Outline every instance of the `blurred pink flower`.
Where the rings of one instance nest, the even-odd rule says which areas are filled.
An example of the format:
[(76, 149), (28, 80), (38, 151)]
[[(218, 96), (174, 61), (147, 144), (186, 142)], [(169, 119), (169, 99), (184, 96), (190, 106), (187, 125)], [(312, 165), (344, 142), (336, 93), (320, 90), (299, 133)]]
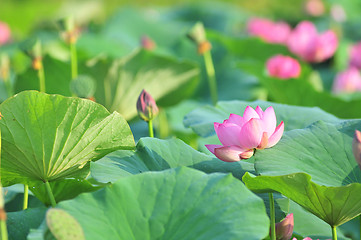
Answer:
[(273, 147), (281, 139), (284, 129), (284, 125), (283, 120), (276, 128), (276, 116), (273, 107), (268, 107), (264, 112), (258, 105), (255, 111), (252, 107), (247, 106), (244, 112), (243, 117), (236, 114), (230, 114), (229, 118), (220, 123), (216, 122), (214, 124), (215, 131), (222, 145), (206, 145), (209, 151), (213, 153), (219, 159), (226, 162), (232, 162), (239, 161), (242, 159), (247, 159), (254, 155), (254, 149), (261, 149)]
[(337, 74), (332, 87), (333, 92), (337, 94), (340, 93), (352, 93), (357, 91), (361, 91), (361, 76), (359, 70), (356, 68), (352, 67), (344, 71)]
[(280, 222), (275, 225), (276, 234), (276, 238), (279, 240), (288, 240), (292, 237), (294, 225), (294, 220), (293, 213), (290, 214), (289, 214)]
[(10, 41), (11, 33), (9, 26), (5, 23), (4, 22), (0, 22), (0, 45), (2, 45)]
[(141, 38), (141, 47), (147, 50), (152, 50), (156, 48), (156, 44), (155, 43), (151, 38), (146, 35), (143, 35)]
[(314, 17), (320, 16), (325, 13), (325, 8), (324, 4), (322, 0), (307, 0), (305, 4), (305, 9), (306, 13), (312, 16), (316, 16)]
[(351, 47), (349, 56), (350, 54), (349, 64), (350, 66), (355, 67), (359, 69), (361, 69), (361, 42), (359, 42), (357, 43)]
[(335, 33), (333, 31), (329, 30), (319, 35), (315, 26), (312, 22), (304, 21), (299, 23), (289, 36), (287, 44), (290, 51), (298, 56), (302, 59), (309, 62), (321, 62), (333, 56), (337, 48), (338, 44), (338, 40)]
[(355, 130), (353, 142), (352, 144), (352, 148), (355, 159), (358, 164), (361, 170), (361, 132), (357, 130)]
[(267, 70), (269, 75), (273, 77), (276, 77), (281, 79), (298, 78), (301, 72), (301, 68), (299, 62), (295, 59), (291, 57), (287, 56), (280, 55), (276, 55), (267, 60), (266, 65)]
[[(309, 237), (307, 237), (302, 240), (313, 240)], [(292, 240), (297, 240), (297, 238), (293, 238)], [(332, 239), (328, 239), (326, 240), (330, 240)], [(317, 240), (319, 240), (318, 238)]]
[(289, 35), (291, 31), (291, 27), (285, 22), (279, 21), (281, 22), (272, 22), (271, 20), (259, 18), (253, 18), (248, 21), (247, 25), (247, 29), (248, 33), (252, 36), (257, 36), (261, 38), (265, 41), (271, 43), (287, 44), (286, 43)]

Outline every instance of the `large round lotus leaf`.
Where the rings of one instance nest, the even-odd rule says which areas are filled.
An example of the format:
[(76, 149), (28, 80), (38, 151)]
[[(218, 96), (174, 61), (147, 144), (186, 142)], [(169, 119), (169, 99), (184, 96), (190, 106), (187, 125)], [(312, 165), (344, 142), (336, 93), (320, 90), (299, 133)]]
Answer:
[(81, 224), (87, 240), (110, 239), (191, 239), (205, 240), (216, 239), (238, 239), (257, 240), (265, 238), (269, 232), (269, 220), (262, 200), (249, 191), (241, 182), (230, 175), (220, 174), (206, 174), (199, 171), (183, 167), (159, 172), (152, 172), (139, 174), (123, 178), (112, 185), (93, 193), (85, 193), (72, 200), (62, 202), (58, 206), (73, 216)]
[(181, 166), (185, 166), (197, 169), (207, 173), (221, 172), (226, 173), (231, 173), (240, 180), (245, 172), (254, 172), (253, 163), (241, 162), (227, 163), (220, 160), (211, 155), (204, 154), (197, 151), (179, 139), (172, 139), (164, 140), (153, 138), (141, 138), (136, 147), (136, 151), (126, 151), (122, 150), (114, 152), (91, 164), (91, 173), (93, 178), (100, 182), (114, 182), (122, 177), (149, 171), (160, 171)]
[(0, 106), (0, 111), (3, 117), (0, 121), (2, 136), (2, 157), (1, 170), (2, 182), (5, 186), (17, 183), (25, 183), (31, 181), (51, 181), (71, 177), (77, 177), (85, 174), (81, 169), (87, 162), (98, 159), (115, 150), (122, 149), (132, 149), (134, 145), (134, 140), (128, 124), (121, 115), (115, 112), (111, 114), (102, 106), (89, 100), (65, 97), (58, 95), (50, 95), (33, 91), (25, 91), (14, 96), (4, 102)]
[(355, 129), (361, 129), (361, 120), (350, 120), (335, 124), (327, 123), (320, 121), (304, 129), (293, 130), (285, 133), (279, 143), (269, 149), (257, 151), (255, 155), (255, 167), (257, 172), (262, 175), (270, 175), (274, 176), (300, 172), (304, 172), (312, 176), (314, 182), (322, 185), (331, 186), (343, 186), (352, 183), (361, 183), (361, 172), (354, 158), (352, 151), (352, 142)]
[(298, 173), (279, 176), (261, 176), (253, 177), (247, 172), (242, 179), (248, 188), (252, 191), (262, 193), (275, 191), (280, 193), (294, 201), (312, 213), (332, 226), (338, 226), (352, 219), (361, 214), (361, 195), (359, 194), (361, 190), (361, 184), (357, 183), (353, 183), (346, 186), (334, 187), (328, 187), (317, 184), (312, 181), (310, 175), (303, 173)]
[[(257, 172), (262, 175), (262, 181), (257, 186), (264, 190), (268, 187), (272, 190), (280, 192), (293, 200), (331, 225), (337, 226), (350, 220), (361, 213), (361, 205), (359, 206), (361, 199), (358, 193), (361, 189), (361, 172), (354, 158), (352, 151), (352, 140), (355, 129), (361, 129), (361, 120), (349, 120), (335, 124), (327, 123), (320, 121), (304, 129), (293, 130), (285, 133), (280, 142), (270, 149), (260, 150), (255, 153), (255, 167)], [(307, 178), (302, 176), (300, 172), (306, 173)]]
[(245, 109), (248, 105), (254, 108), (260, 106), (264, 110), (271, 105), (274, 108), (278, 122), (284, 121), (286, 131), (294, 129), (303, 128), (316, 121), (321, 120), (329, 122), (335, 122), (340, 121), (336, 117), (316, 107), (303, 107), (293, 106), (262, 101), (249, 102), (241, 101), (223, 101), (225, 102), (220, 102), (215, 106), (204, 106), (194, 110), (185, 116), (184, 121), (184, 125), (193, 129), (199, 136), (206, 137), (215, 134), (213, 122), (222, 122), (229, 117), (230, 113), (238, 114), (242, 116)]

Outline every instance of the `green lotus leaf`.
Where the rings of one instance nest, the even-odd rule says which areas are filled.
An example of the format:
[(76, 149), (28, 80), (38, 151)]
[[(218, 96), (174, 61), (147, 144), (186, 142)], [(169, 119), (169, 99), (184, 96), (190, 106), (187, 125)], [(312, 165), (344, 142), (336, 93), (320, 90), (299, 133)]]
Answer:
[(53, 181), (66, 178), (83, 176), (87, 169), (81, 170), (89, 161), (96, 160), (115, 150), (122, 149), (134, 149), (134, 140), (128, 124), (121, 115), (115, 112), (111, 114), (102, 106), (89, 100), (65, 97), (58, 95), (50, 95), (33, 91), (24, 91), (10, 98), (0, 105), (0, 111), (3, 117), (0, 122), (2, 137), (2, 148), (1, 179), (4, 186), (20, 183), (28, 183), (32, 181)]
[(269, 220), (262, 200), (249, 191), (241, 182), (230, 175), (217, 173), (209, 175), (193, 169), (183, 167), (159, 172), (151, 172), (125, 177), (113, 184), (93, 193), (85, 193), (72, 200), (62, 202), (57, 206), (73, 216), (80, 224), (84, 231), (86, 239), (208, 239), (238, 239), (257, 240), (262, 239), (269, 234)]
[[(101, 188), (100, 186), (93, 186), (89, 181), (82, 179), (62, 179), (58, 181), (53, 181), (49, 183), (53, 194), (56, 201), (57, 202), (74, 198), (81, 193), (86, 192), (92, 192), (97, 190)], [(30, 184), (29, 188), (32, 193), (47, 206), (51, 206), (51, 202), (48, 195), (45, 184), (42, 182), (38, 182)]]
[(352, 151), (352, 142), (355, 129), (361, 129), (361, 120), (349, 120), (343, 121), (337, 124), (326, 123), (321, 121), (313, 124), (304, 129), (293, 130), (285, 133), (279, 143), (269, 149), (257, 151), (255, 155), (255, 167), (257, 172), (262, 175), (270, 175), (275, 176), (284, 175), (292, 173), (303, 172), (309, 174), (312, 178), (314, 182), (322, 185), (338, 187), (347, 185), (353, 183), (361, 183), (361, 172), (354, 158)]
[(211, 155), (204, 154), (197, 151), (179, 139), (172, 139), (164, 140), (153, 138), (141, 138), (136, 147), (136, 151), (128, 151), (122, 150), (111, 153), (96, 162), (92, 162), (91, 167), (91, 176), (96, 180), (100, 182), (114, 182), (123, 177), (144, 172), (153, 171), (159, 171), (182, 166), (186, 166), (200, 170), (206, 173), (220, 172), (227, 173), (231, 173), (236, 177), (240, 179), (245, 172), (249, 171), (254, 172), (253, 164), (248, 162), (241, 162), (227, 163), (220, 160)]
[(43, 221), (47, 209), (44, 207), (40, 207), (42, 208), (30, 208), (22, 211), (16, 212), (11, 212), (7, 213), (7, 225), (9, 237), (9, 240), (23, 240), (27, 239), (27, 237), (30, 231), (30, 229), (39, 227)]
[(356, 217), (361, 214), (361, 198), (360, 194), (361, 188), (361, 183), (353, 183), (345, 186), (337, 187), (330, 187), (320, 185), (311, 181), (311, 176), (305, 173), (297, 173), (280, 176), (252, 176), (247, 172), (242, 179), (243, 181), (250, 190), (260, 193), (276, 191), (296, 202), (307, 210), (326, 222), (331, 226), (338, 226)]

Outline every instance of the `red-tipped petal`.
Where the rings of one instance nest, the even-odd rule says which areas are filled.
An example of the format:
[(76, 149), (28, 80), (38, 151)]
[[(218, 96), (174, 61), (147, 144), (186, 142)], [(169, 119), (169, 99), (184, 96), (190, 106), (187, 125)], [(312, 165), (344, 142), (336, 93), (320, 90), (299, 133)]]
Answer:
[(275, 131), (268, 140), (268, 146), (265, 148), (269, 148), (274, 146), (274, 145), (278, 143), (278, 142), (281, 138), (283, 134), (284, 130), (284, 122), (282, 121), (277, 127), (275, 130)]
[(256, 148), (260, 144), (263, 133), (263, 124), (261, 119), (256, 118), (252, 118), (251, 120), (244, 124), (241, 131), (240, 130), (239, 140), (240, 144), (239, 146), (245, 149), (251, 149)]
[(248, 106), (247, 106), (244, 112), (243, 117), (245, 123), (249, 121), (250, 119), (255, 118), (260, 118), (258, 114), (252, 107)]
[(243, 127), (244, 121), (243, 117), (236, 114), (230, 114), (230, 115), (227, 122), (229, 123), (233, 123), (241, 127), (242, 125)]
[(263, 111), (261, 107), (259, 106), (257, 106), (255, 110), (259, 116), (259, 118), (262, 118), (263, 116)]
[(208, 150), (212, 153), (215, 154), (215, 150), (214, 152), (215, 148), (217, 148), (224, 147), (221, 145), (205, 145)]
[(249, 150), (245, 151), (245, 150), (236, 146), (223, 146), (225, 147), (215, 148), (215, 156), (221, 160), (227, 162), (234, 162), (242, 160), (240, 159), (245, 159), (250, 157), (253, 155), (253, 151), (252, 149), (252, 154), (251, 156)]
[(263, 122), (264, 131), (267, 132), (268, 136), (270, 136), (274, 133), (276, 126), (277, 121), (276, 120), (276, 116), (274, 110), (272, 106), (269, 106), (264, 112), (262, 120)]

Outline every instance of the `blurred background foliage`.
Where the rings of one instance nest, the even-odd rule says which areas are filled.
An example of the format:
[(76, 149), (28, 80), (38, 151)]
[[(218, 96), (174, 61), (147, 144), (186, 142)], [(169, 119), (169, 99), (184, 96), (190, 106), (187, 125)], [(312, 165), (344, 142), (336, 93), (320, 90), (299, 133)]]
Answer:
[[(185, 6), (197, 8), (198, 14), (209, 13), (209, 6), (212, 6), (213, 12), (221, 9), (214, 8), (214, 4), (207, 1), (175, 0), (155, 0), (151, 1), (141, 0), (126, 0), (124, 1), (110, 0), (103, 1), (101, 0), (7, 0), (1, 0), (0, 19), (10, 25), (14, 35), (18, 38), (23, 38), (32, 31), (36, 27), (51, 19), (59, 19), (69, 15), (74, 15), (78, 23), (85, 23), (91, 20), (95, 23), (102, 23), (110, 16), (116, 12), (118, 8), (126, 6), (147, 7), (154, 9), (173, 7), (184, 8)], [(224, 0), (222, 5), (229, 5), (229, 9), (235, 9), (235, 5), (249, 14), (263, 16), (275, 19), (275, 20), (282, 19), (292, 23), (296, 23), (302, 19), (308, 18), (305, 14), (303, 0), (295, 0), (291, 1), (287, 0), (267, 1), (269, 0), (255, 0), (251, 1), (245, 0)], [(328, 5), (337, 3), (343, 7), (347, 13), (347, 16), (350, 21), (356, 21), (360, 19), (361, 2), (357, 0), (340, 1), (332, 0), (327, 0)], [(197, 16), (187, 13), (183, 11), (186, 14), (189, 20), (197, 20)], [(212, 20), (216, 22), (217, 18)]]

